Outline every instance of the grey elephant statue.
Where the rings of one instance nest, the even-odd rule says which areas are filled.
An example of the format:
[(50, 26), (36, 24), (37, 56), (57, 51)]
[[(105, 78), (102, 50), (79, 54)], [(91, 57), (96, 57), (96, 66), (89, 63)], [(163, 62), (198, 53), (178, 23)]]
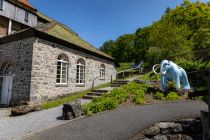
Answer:
[(161, 79), (160, 88), (163, 92), (165, 88), (168, 82), (168, 81), (172, 81), (174, 82), (177, 89), (180, 89), (182, 84), (182, 88), (188, 90), (190, 89), (190, 85), (188, 79), (186, 71), (182, 68), (180, 67), (176, 64), (171, 61), (165, 60), (164, 60), (159, 64), (157, 64), (153, 66), (153, 70), (155, 74), (159, 74), (155, 71), (155, 67), (159, 65), (160, 65), (160, 75)]

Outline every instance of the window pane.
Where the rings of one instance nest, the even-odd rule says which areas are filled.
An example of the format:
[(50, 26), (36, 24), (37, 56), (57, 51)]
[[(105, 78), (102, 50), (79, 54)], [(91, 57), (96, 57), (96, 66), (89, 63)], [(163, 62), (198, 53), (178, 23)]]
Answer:
[(57, 78), (56, 83), (60, 83), (60, 79), (58, 79)]

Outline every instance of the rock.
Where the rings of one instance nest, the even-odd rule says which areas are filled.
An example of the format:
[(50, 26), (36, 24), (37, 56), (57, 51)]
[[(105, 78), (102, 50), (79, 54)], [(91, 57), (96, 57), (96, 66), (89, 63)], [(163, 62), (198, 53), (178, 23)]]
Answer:
[(183, 133), (189, 134), (190, 133), (198, 134), (201, 133), (202, 128), (201, 127), (201, 121), (196, 119), (183, 119), (183, 120), (176, 122), (182, 125)]
[[(182, 136), (181, 140), (194, 140), (192, 137), (186, 135), (182, 135)], [(199, 140), (200, 139), (195, 139), (195, 140)], [(201, 138), (201, 140), (202, 140), (202, 139)]]
[(20, 105), (22, 106), (18, 106), (11, 109), (11, 116), (18, 116), (26, 114), (30, 112), (38, 111), (42, 109), (38, 106), (26, 105)]
[(182, 140), (182, 138), (181, 134), (177, 134), (173, 135), (169, 134), (171, 135), (167, 135), (168, 140)]
[(178, 124), (179, 123), (166, 122), (162, 122), (156, 125), (160, 128), (160, 133), (162, 134), (166, 134), (177, 133), (182, 131), (182, 125)]
[(152, 138), (155, 140), (168, 140), (166, 136), (164, 135), (158, 135)]
[(66, 120), (70, 120), (71, 119), (80, 117), (82, 114), (82, 108), (81, 104), (80, 104), (76, 102), (77, 103), (73, 103), (65, 104), (63, 105), (63, 109), (62, 109), (63, 111), (62, 118)]
[(143, 134), (147, 137), (151, 138), (158, 134), (160, 132), (160, 128), (155, 125), (156, 126), (153, 126), (149, 128), (144, 130)]

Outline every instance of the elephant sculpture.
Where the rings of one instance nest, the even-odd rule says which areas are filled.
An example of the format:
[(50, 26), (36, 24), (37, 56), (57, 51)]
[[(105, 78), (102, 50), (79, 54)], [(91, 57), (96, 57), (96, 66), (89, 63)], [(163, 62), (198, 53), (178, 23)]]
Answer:
[(163, 92), (165, 88), (167, 83), (169, 82), (167, 81), (172, 81), (174, 82), (177, 89), (180, 89), (182, 84), (182, 88), (185, 89), (189, 90), (190, 88), (190, 86), (186, 72), (183, 68), (180, 67), (176, 64), (171, 61), (165, 60), (164, 60), (159, 64), (157, 64), (153, 66), (153, 70), (156, 75), (158, 73), (155, 71), (155, 67), (159, 65), (160, 65), (160, 75), (161, 79), (160, 88)]

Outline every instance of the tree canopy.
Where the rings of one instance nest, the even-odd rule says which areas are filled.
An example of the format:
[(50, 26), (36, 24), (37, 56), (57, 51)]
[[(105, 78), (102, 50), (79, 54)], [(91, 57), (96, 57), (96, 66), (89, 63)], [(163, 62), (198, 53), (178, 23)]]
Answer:
[[(173, 9), (169, 8), (166, 9), (160, 20), (155, 22), (151, 25), (147, 27), (138, 28), (135, 33), (131, 34), (126, 34), (119, 37), (114, 41), (112, 40), (106, 41), (100, 48), (101, 50), (110, 55), (120, 62), (134, 62), (138, 63), (143, 60), (146, 63), (151, 66), (152, 65), (159, 62), (164, 59), (170, 58), (179, 54), (203, 49), (210, 48), (209, 42), (210, 40), (210, 3), (203, 3), (199, 1), (195, 2), (191, 2), (188, 0), (183, 0), (182, 4)], [(194, 58), (194, 54), (192, 53), (187, 55), (183, 55), (182, 59), (188, 60), (192, 60)]]

